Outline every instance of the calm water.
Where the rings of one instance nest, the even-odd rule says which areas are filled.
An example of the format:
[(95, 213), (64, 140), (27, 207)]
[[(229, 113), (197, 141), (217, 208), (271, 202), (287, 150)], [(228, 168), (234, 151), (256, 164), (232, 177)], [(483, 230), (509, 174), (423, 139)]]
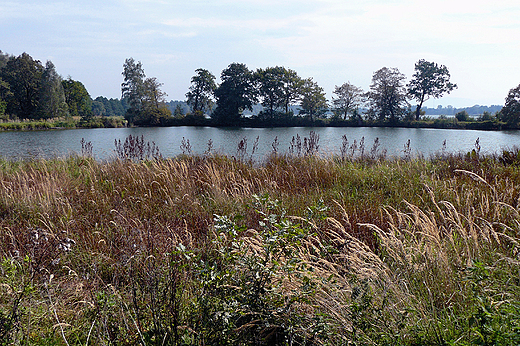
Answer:
[(277, 136), (279, 142), (278, 151), (282, 153), (288, 152), (292, 136), (309, 137), (310, 131), (315, 131), (319, 136), (319, 152), (327, 154), (339, 154), (342, 143), (342, 136), (346, 135), (350, 146), (355, 140), (358, 146), (363, 137), (366, 151), (370, 151), (375, 139), (379, 137), (380, 149), (386, 149), (389, 155), (403, 155), (404, 146), (409, 139), (412, 154), (430, 155), (442, 150), (444, 141), (446, 141), (445, 151), (450, 152), (466, 152), (475, 148), (475, 143), (478, 137), (482, 152), (490, 153), (520, 145), (520, 131), (488, 131), (386, 128), (303, 128), (235, 129), (200, 127), (173, 127), (169, 128), (140, 128), (55, 130), (22, 132), (0, 132), (0, 151), (2, 156), (11, 159), (63, 156), (81, 152), (81, 139), (92, 143), (94, 155), (97, 159), (108, 159), (115, 156), (114, 140), (124, 140), (128, 135), (139, 136), (143, 135), (145, 140), (155, 142), (164, 158), (182, 154), (181, 146), (182, 138), (189, 140), (193, 153), (202, 153), (207, 150), (209, 140), (213, 141), (213, 150), (230, 155), (236, 155), (238, 142), (245, 137), (247, 141), (247, 153), (251, 153), (255, 141), (258, 136), (258, 146), (254, 157), (259, 158), (272, 151), (272, 144)]

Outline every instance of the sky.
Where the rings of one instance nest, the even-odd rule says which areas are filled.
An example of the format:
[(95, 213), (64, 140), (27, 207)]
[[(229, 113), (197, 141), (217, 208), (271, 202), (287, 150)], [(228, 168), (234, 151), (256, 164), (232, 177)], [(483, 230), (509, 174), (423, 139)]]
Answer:
[(295, 70), (302, 78), (312, 77), (325, 91), (330, 100), (335, 86), (348, 82), (368, 91), (374, 72), (383, 67), (398, 68), (410, 81), (416, 61), (422, 59), (446, 66), (458, 88), (442, 98), (429, 100), (425, 105), (429, 107), (445, 106), (502, 105), (509, 90), (520, 85), (520, 2), (516, 0), (428, 0), (218, 0), (73, 0), (69, 1), (41, 0), (0, 0), (0, 51), (17, 56), (25, 52), (44, 63), (51, 59), (60, 75), (81, 81), (93, 97), (120, 98), (123, 64), (130, 57), (141, 62), (147, 77), (155, 77), (161, 82), (169, 100), (184, 100), (196, 68), (208, 69), (219, 79), (221, 71), (233, 62), (244, 63), (251, 69), (281, 66)]

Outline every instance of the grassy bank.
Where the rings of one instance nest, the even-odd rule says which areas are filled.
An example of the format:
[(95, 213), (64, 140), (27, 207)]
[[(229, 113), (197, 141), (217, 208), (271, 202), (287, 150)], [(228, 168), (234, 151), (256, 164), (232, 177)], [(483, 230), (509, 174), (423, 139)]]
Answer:
[(520, 191), (520, 157), (515, 150), (498, 156), (454, 155), (424, 159), (385, 159), (375, 155), (346, 159), (272, 155), (260, 163), (212, 154), (135, 162), (126, 159), (100, 163), (88, 157), (73, 157), (63, 160), (0, 162), (0, 339), (4, 344), (73, 345), (515, 345), (520, 344), (520, 216), (518, 212)]
[(64, 128), (112, 128), (123, 127), (127, 126), (123, 117), (93, 117), (87, 120), (74, 117), (75, 118), (61, 119), (36, 120), (30, 121), (8, 121), (0, 122), (0, 131), (17, 131), (38, 130), (42, 130)]

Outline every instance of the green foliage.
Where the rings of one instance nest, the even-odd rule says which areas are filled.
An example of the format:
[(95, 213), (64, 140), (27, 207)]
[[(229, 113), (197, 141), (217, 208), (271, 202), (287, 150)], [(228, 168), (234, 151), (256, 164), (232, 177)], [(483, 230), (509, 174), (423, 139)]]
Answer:
[(73, 80), (70, 76), (67, 79), (62, 81), (63, 88), (65, 95), (65, 99), (67, 103), (70, 115), (73, 116), (79, 116), (86, 119), (92, 116), (92, 100), (88, 92), (85, 87), (81, 82)]
[(315, 285), (310, 277), (300, 252), (302, 244), (310, 235), (311, 229), (307, 226), (292, 223), (281, 208), (278, 201), (270, 199), (267, 195), (261, 196), (254, 195), (252, 206), (260, 217), (258, 232), (237, 225), (237, 221), (224, 216), (215, 216), (215, 235), (209, 252), (202, 256), (188, 251), (183, 251), (184, 261), (193, 268), (196, 282), (200, 282), (195, 295), (197, 299), (188, 318), (196, 320), (194, 332), (180, 338), (198, 344), (203, 341), (213, 345), (289, 345), (293, 344), (304, 345), (311, 344), (314, 333), (324, 326), (311, 320), (300, 310), (315, 294)]
[(361, 118), (359, 114), (358, 109), (362, 104), (364, 96), (363, 90), (347, 82), (340, 86), (336, 86), (333, 93), (338, 97), (332, 99), (335, 114), (339, 117), (342, 116), (344, 121), (347, 119), (348, 114), (351, 114), (352, 120), (360, 120)]
[(198, 74), (192, 77), (191, 81), (191, 85), (189, 91), (186, 95), (188, 105), (190, 106), (193, 113), (200, 112), (203, 114), (207, 111), (211, 110), (213, 106), (213, 95), (216, 88), (215, 80), (215, 76), (207, 70), (203, 69), (198, 69), (194, 71)]
[(415, 114), (416, 121), (420, 119), (420, 111), (423, 104), (426, 101), (431, 97), (437, 98), (441, 97), (444, 93), (450, 93), (453, 89), (457, 88), (457, 85), (450, 82), (450, 75), (448, 69), (443, 65), (439, 66), (435, 63), (420, 59), (415, 65), (415, 72), (408, 86), (408, 93), (413, 99), (417, 101), (417, 106)]
[(396, 68), (390, 68), (384, 67), (375, 72), (372, 78), (372, 83), (370, 86), (370, 90), (367, 95), (369, 101), (370, 111), (378, 120), (383, 121), (387, 120), (391, 123), (396, 123), (405, 113), (405, 109), (408, 104), (406, 100), (406, 92), (404, 84), (405, 76)]
[(233, 63), (221, 72), (221, 83), (215, 91), (216, 103), (217, 107), (211, 117), (216, 120), (217, 124), (222, 125), (236, 125), (240, 119), (243, 111), (247, 109), (251, 110), (257, 99), (255, 82), (253, 77), (253, 73), (249, 70), (245, 64)]
[(145, 74), (141, 62), (136, 63), (133, 57), (125, 60), (123, 67), (124, 69), (122, 73), (124, 80), (121, 86), (122, 97), (127, 99), (129, 107), (126, 112), (125, 117), (129, 122), (130, 124), (134, 124), (138, 120), (143, 108), (142, 101), (144, 93), (144, 82)]
[(465, 111), (461, 111), (455, 114), (455, 118), (459, 121), (464, 122), (466, 122), (470, 120), (469, 114)]
[(125, 59), (122, 73), (125, 81), (121, 84), (122, 98), (128, 100), (128, 107), (126, 111), (125, 118), (131, 125), (135, 124), (140, 125), (158, 125), (164, 123), (165, 119), (171, 117), (171, 112), (167, 107), (165, 101), (166, 94), (160, 90), (162, 85), (155, 77), (146, 78), (144, 70), (141, 62), (135, 62), (133, 58)]
[(17, 57), (9, 59), (0, 72), (0, 78), (4, 80), (9, 86), (9, 92), (5, 100), (7, 103), (7, 112), (23, 119), (33, 119), (37, 118), (37, 111), (39, 104), (41, 78), (44, 71), (44, 68), (40, 61), (33, 59), (28, 53), (24, 53)]
[(57, 73), (54, 65), (51, 61), (47, 61), (45, 69), (42, 75), (39, 100), (39, 118), (45, 119), (67, 117), (69, 116), (69, 109), (63, 87), (61, 78)]
[(506, 122), (511, 125), (517, 126), (520, 121), (520, 85), (515, 88), (512, 88), (509, 92), (504, 106), (500, 112), (499, 115), (500, 120)]
[(473, 294), (473, 307), (468, 322), (469, 341), (473, 345), (493, 346), (504, 345), (518, 345), (520, 342), (520, 302), (512, 300), (508, 297), (512, 294), (499, 287), (494, 287), (495, 282), (491, 277), (497, 275), (497, 269), (491, 266), (487, 266), (483, 263), (479, 261), (473, 261), (472, 266), (468, 267), (468, 281), (471, 287)]
[(328, 109), (328, 105), (325, 93), (323, 88), (311, 79), (313, 78), (309, 78), (303, 81), (301, 91), (302, 97), (300, 114), (308, 115), (312, 122), (316, 118), (324, 114)]
[(92, 108), (94, 115), (101, 116), (106, 116), (110, 117), (113, 116), (124, 117), (126, 109), (123, 100), (115, 99), (108, 99), (102, 96), (98, 96), (93, 102)]
[(285, 98), (284, 91), (284, 82), (283, 82), (286, 72), (285, 68), (276, 66), (277, 67), (269, 67), (265, 69), (259, 69), (255, 72), (254, 76), (258, 84), (259, 97), (261, 98), (262, 104), (266, 110), (266, 119), (272, 119), (275, 114), (275, 110), (281, 106), (283, 107)]

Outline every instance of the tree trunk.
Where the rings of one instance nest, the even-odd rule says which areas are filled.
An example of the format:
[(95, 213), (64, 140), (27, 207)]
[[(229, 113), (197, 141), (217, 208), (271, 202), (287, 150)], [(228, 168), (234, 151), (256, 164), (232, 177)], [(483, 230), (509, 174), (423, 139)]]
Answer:
[(420, 102), (417, 106), (416, 111), (416, 120), (420, 120), (420, 111), (422, 107), (422, 105), (424, 101), (424, 94), (421, 98)]

